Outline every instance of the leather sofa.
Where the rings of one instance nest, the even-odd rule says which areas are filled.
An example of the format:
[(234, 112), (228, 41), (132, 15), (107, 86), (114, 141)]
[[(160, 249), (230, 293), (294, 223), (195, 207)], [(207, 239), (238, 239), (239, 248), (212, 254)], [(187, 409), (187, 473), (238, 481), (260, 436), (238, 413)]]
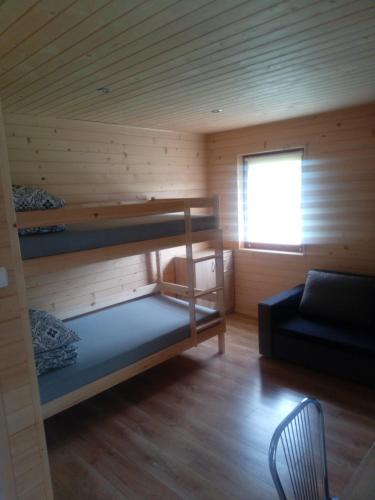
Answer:
[(328, 271), (312, 270), (308, 274), (306, 282), (259, 303), (259, 351), (263, 356), (284, 360), (329, 373), (375, 387), (375, 277)]

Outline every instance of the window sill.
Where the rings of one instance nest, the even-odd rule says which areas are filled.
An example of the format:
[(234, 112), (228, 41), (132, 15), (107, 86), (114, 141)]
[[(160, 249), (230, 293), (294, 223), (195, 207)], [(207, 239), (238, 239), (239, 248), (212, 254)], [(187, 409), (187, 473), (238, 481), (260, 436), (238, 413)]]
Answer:
[(305, 255), (305, 251), (299, 252), (290, 251), (278, 250), (256, 249), (252, 248), (247, 248), (241, 247), (237, 250), (240, 252), (247, 253), (251, 252), (252, 253), (256, 253), (277, 254), (286, 255), (301, 256), (301, 257)]

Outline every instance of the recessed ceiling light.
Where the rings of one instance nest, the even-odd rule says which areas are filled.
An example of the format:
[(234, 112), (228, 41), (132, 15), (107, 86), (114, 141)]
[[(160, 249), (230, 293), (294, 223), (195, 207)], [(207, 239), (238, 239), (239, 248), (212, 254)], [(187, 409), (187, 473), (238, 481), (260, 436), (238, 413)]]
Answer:
[(215, 113), (220, 113), (224, 110), (220, 109), (214, 109), (210, 112)]
[(111, 93), (112, 89), (109, 87), (104, 86), (96, 89), (99, 94), (107, 94)]

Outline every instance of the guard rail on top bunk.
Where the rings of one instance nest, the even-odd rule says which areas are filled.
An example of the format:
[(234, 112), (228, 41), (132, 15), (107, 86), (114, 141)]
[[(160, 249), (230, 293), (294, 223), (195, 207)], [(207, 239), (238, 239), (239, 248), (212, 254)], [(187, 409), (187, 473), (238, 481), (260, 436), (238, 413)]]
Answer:
[[(26, 275), (36, 273), (41, 265), (46, 271), (55, 269), (57, 264), (60, 269), (81, 263), (91, 263), (150, 252), (185, 245), (186, 241), (186, 234), (190, 233), (189, 242), (196, 243), (215, 240), (222, 237), (219, 227), (218, 200), (216, 196), (210, 198), (156, 199), (136, 203), (96, 206), (67, 206), (63, 208), (49, 210), (22, 212), (17, 212), (17, 227), (20, 229), (51, 226), (62, 224), (73, 224), (88, 223), (176, 213), (183, 213), (185, 220), (185, 233), (176, 235), (131, 242), (119, 244), (102, 248), (71, 252), (45, 257), (37, 257), (23, 262)], [(212, 210), (216, 220), (215, 228), (201, 231), (191, 231), (191, 210), (204, 208)]]
[[(223, 275), (223, 252), (222, 233), (219, 227), (219, 214), (218, 197), (207, 198), (162, 199), (121, 205), (69, 207), (47, 211), (38, 211), (17, 213), (17, 228), (39, 227), (66, 224), (86, 223), (105, 220), (130, 218), (173, 213), (183, 213), (184, 221), (184, 233), (176, 235), (87, 250), (27, 260), (23, 262), (26, 275), (34, 275), (41, 271), (46, 272), (67, 267), (151, 252), (156, 252), (156, 283), (142, 287), (135, 298), (155, 293), (180, 297), (188, 302), (190, 329), (190, 336), (186, 340), (143, 359), (115, 373), (109, 375), (43, 406), (44, 417), (48, 417), (133, 376), (161, 362), (214, 336), (218, 336), (219, 352), (223, 353), (225, 348), (225, 317)], [(214, 252), (204, 259), (215, 259), (216, 286), (207, 290), (196, 289), (193, 256), (193, 243), (210, 242)], [(186, 286), (164, 281), (162, 275), (161, 250), (185, 245), (188, 265), (187, 280)], [(201, 231), (192, 231), (192, 209), (202, 208), (212, 210), (215, 220), (214, 228)], [(196, 304), (198, 297), (209, 296), (216, 302), (217, 317), (203, 322), (196, 319)]]

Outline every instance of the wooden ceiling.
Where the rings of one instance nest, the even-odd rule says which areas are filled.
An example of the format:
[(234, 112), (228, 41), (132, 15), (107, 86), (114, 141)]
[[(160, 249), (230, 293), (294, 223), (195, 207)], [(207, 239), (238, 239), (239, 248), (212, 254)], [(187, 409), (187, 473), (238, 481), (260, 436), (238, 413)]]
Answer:
[[(209, 132), (298, 116), (367, 102), (375, 100), (375, 2), (370, 0), (69, 0), (8, 0), (0, 4), (0, 95), (6, 112), (59, 117), (156, 128)], [(109, 88), (111, 93), (99, 93), (97, 88)], [(215, 109), (222, 109), (221, 113), (211, 113)]]

